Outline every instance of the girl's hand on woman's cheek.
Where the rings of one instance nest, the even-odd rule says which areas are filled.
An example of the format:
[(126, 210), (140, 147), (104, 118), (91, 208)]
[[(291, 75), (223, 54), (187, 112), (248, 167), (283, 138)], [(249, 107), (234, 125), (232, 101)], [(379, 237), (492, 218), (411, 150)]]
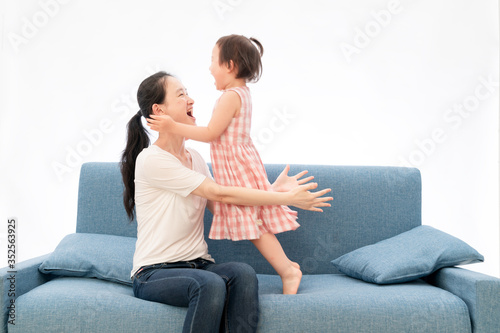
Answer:
[(167, 131), (171, 129), (175, 123), (175, 122), (170, 116), (166, 115), (151, 115), (152, 118), (147, 118), (148, 126), (149, 126), (151, 130), (158, 131), (158, 132)]

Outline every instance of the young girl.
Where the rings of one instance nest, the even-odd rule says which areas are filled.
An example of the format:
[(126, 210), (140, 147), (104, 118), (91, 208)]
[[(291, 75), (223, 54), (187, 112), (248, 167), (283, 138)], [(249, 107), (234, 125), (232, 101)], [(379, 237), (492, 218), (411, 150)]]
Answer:
[[(168, 116), (152, 116), (155, 120), (148, 120), (151, 129), (161, 132), (165, 131), (181, 135), (196, 141), (210, 142), (212, 164), (215, 181), (221, 185), (247, 187), (271, 191), (275, 190), (269, 182), (261, 159), (250, 137), (252, 106), (250, 92), (246, 82), (257, 82), (262, 72), (261, 57), (264, 49), (258, 40), (238, 35), (230, 35), (219, 39), (213, 49), (210, 70), (215, 80), (216, 89), (223, 92), (216, 104), (208, 126), (202, 127), (178, 123)], [(213, 222), (209, 235), (210, 239), (250, 240), (282, 278), (283, 294), (296, 294), (301, 280), (302, 274), (299, 265), (288, 259), (275, 235), (277, 233), (296, 229), (300, 225), (296, 222), (297, 213), (286, 206), (244, 206), (224, 204), (215, 201)], [(304, 173), (294, 176), (298, 185), (309, 181), (312, 177), (302, 180), (298, 180)], [(193, 117), (191, 109), (187, 114)]]

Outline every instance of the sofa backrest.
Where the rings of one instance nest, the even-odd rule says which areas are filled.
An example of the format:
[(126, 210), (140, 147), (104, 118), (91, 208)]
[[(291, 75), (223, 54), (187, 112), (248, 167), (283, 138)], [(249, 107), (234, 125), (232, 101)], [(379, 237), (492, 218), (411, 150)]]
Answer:
[[(290, 259), (299, 263), (304, 274), (337, 273), (330, 261), (357, 248), (388, 238), (411, 229), (421, 224), (421, 182), (420, 173), (416, 168), (361, 166), (291, 165), (290, 176), (306, 169), (319, 185), (318, 189), (331, 188), (332, 206), (325, 208), (323, 213), (305, 211), (291, 207), (298, 212), (298, 221), (301, 226), (297, 230), (283, 233), (277, 235), (286, 253)], [(77, 232), (108, 234), (136, 237), (136, 222), (129, 222), (123, 207), (122, 198), (123, 187), (118, 163), (98, 162), (84, 164), (81, 169), (80, 180), (77, 225)], [(205, 216), (205, 233), (210, 253), (217, 262), (238, 261), (245, 262), (253, 266), (258, 273), (275, 274), (273, 269), (249, 241), (209, 240), (208, 238), (212, 215), (207, 209)], [(273, 182), (286, 165), (279, 164), (266, 164), (269, 181)]]
[(119, 164), (112, 162), (91, 162), (82, 164), (80, 174), (78, 200), (77, 223), (76, 232), (106, 234), (133, 237), (137, 237), (137, 225), (136, 220), (129, 222), (123, 203), (123, 191), (124, 187), (121, 176)]

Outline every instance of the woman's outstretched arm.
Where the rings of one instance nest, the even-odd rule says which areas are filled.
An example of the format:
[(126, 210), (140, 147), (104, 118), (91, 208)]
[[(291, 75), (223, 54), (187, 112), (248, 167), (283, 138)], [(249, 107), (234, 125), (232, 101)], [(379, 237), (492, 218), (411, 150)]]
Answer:
[(248, 188), (227, 186), (222, 186), (207, 178), (191, 193), (205, 198), (210, 201), (217, 201), (229, 204), (252, 206), (275, 205), (285, 205), (294, 206), (301, 209), (313, 211), (322, 212), (321, 207), (328, 207), (332, 206), (326, 202), (334, 199), (331, 197), (322, 197), (332, 189), (326, 189), (315, 192), (309, 192), (317, 187), (317, 183), (310, 183), (299, 186), (287, 192), (274, 192)]

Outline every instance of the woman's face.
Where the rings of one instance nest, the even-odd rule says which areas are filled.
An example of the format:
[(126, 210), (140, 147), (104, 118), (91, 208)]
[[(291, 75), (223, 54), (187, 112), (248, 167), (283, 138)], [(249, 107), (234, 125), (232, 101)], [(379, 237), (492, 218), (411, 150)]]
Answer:
[(162, 106), (162, 110), (164, 108), (165, 113), (171, 117), (177, 122), (193, 125), (197, 124), (196, 123), (196, 119), (193, 115), (193, 107), (194, 101), (188, 94), (186, 89), (183, 85), (177, 78), (169, 76), (166, 81), (166, 97), (165, 101)]

